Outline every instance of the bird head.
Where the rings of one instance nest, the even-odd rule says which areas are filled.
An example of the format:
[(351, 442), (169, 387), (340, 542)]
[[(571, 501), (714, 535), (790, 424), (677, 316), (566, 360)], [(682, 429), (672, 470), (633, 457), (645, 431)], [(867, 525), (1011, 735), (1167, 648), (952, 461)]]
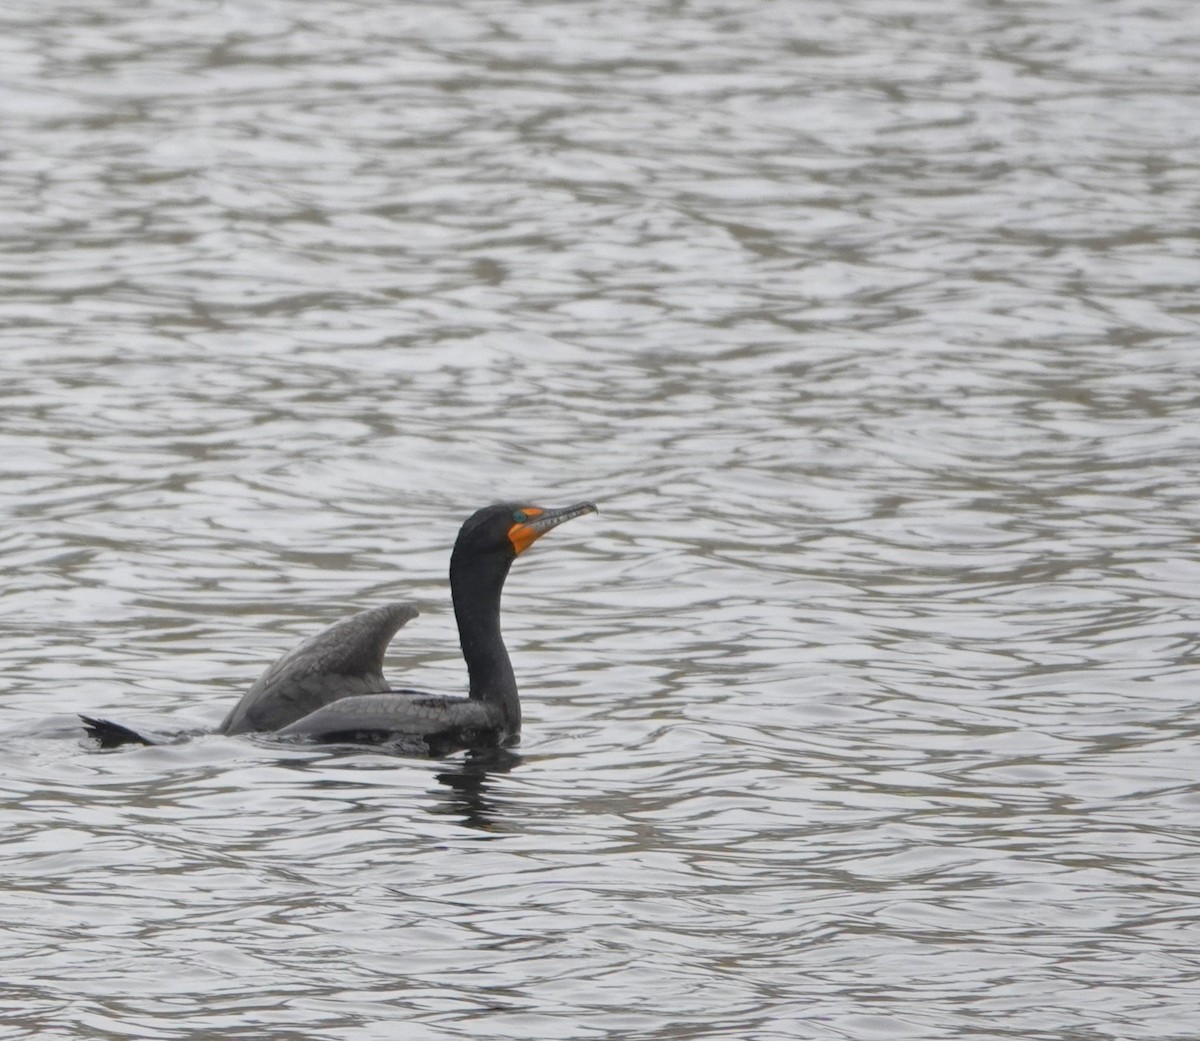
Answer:
[(462, 526), (455, 547), (455, 554), (488, 555), (499, 553), (511, 560), (526, 550), (540, 537), (563, 522), (585, 514), (597, 512), (597, 508), (592, 502), (584, 502), (562, 508), (547, 508), (522, 502), (506, 502), (484, 507), (467, 519)]

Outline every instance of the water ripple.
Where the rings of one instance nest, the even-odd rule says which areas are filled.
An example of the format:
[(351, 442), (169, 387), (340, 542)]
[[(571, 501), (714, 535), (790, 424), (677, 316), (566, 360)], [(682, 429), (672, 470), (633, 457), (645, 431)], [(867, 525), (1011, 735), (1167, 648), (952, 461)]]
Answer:
[[(1177, 0), (1072, 11), (923, 1), (621, 5), (454, 1), (432, 18), (416, 4), (186, 6), (164, 1), (127, 9), (55, 5), (13, 13), (0, 45), (6, 136), (0, 163), (3, 512), (6, 767), (2, 772), (3, 1037), (377, 1039), (512, 1038), (1185, 1038), (1195, 1036), (1196, 708), (1197, 257), (1184, 215), (1194, 210), (1196, 17)], [(357, 607), (403, 596), (423, 607), (392, 653), (388, 672), (420, 687), (463, 689), (444, 572), (456, 524), (475, 503), (515, 495), (600, 501), (602, 512), (521, 558), (510, 579), (505, 625), (525, 694), (526, 742), (511, 759), (428, 762), (215, 737), (103, 755), (84, 746), (72, 713), (99, 712), (164, 729), (209, 730), (266, 662), (320, 625)]]

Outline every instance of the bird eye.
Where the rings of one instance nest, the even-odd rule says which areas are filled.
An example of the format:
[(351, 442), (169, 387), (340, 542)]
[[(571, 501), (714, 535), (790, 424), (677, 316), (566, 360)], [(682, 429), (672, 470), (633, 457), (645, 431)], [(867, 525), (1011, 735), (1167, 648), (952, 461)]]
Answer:
[(516, 510), (512, 516), (515, 523), (524, 523), (529, 519), (524, 510)]

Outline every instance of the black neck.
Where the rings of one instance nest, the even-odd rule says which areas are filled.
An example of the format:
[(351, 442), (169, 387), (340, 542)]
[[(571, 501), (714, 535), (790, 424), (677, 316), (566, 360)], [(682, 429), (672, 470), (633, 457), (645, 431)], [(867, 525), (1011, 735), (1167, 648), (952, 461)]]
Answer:
[(504, 715), (506, 725), (512, 734), (520, 730), (520, 708), (517, 687), (510, 659), (502, 638), (500, 623), (500, 605), (502, 589), (513, 558), (501, 554), (465, 557), (456, 547), (451, 559), (450, 584), (462, 651), (469, 673), (469, 698), (497, 705)]

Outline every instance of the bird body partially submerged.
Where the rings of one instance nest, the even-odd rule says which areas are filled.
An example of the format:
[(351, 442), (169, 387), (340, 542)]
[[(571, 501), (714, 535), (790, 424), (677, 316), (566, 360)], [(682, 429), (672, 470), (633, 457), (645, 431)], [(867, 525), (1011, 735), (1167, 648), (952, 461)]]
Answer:
[[(558, 510), (505, 502), (475, 512), (461, 527), (451, 558), (450, 576), (452, 599), (470, 683), (467, 698), (390, 689), (381, 671), (387, 646), (396, 632), (419, 613), (410, 603), (394, 603), (364, 611), (325, 629), (288, 652), (268, 668), (220, 724), (222, 734), (266, 733), (318, 742), (391, 744), (407, 752), (440, 756), (459, 749), (491, 747), (515, 743), (520, 737), (521, 711), (515, 676), (500, 630), (500, 596), (512, 561), (541, 535), (569, 519), (597, 510), (587, 502)], [(131, 743), (158, 743), (120, 725), (83, 716), (87, 730), (106, 748)]]
[(510, 730), (497, 706), (468, 698), (431, 695), (420, 691), (395, 691), (379, 694), (350, 696), (330, 704), (277, 731), (281, 737), (306, 739), (323, 743), (354, 744), (399, 744), (407, 750), (418, 749), (427, 755), (440, 756), (459, 749), (496, 747), (513, 743), (518, 735)]

